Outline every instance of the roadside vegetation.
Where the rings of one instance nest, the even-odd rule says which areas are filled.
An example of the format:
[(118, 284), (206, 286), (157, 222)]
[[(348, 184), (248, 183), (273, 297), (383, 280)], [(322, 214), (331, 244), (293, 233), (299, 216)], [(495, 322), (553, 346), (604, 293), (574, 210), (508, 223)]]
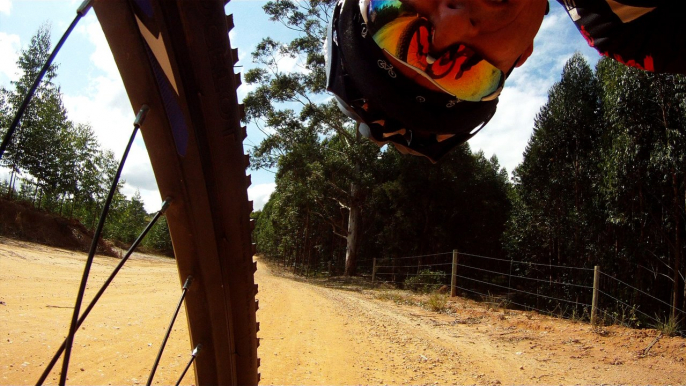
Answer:
[[(86, 228), (91, 230), (95, 227), (118, 164), (112, 152), (102, 148), (90, 126), (71, 121), (63, 103), (60, 88), (54, 81), (59, 67), (53, 63), (35, 94), (10, 145), (0, 161), (0, 166), (9, 171), (9, 179), (0, 180), (0, 196), (5, 200), (28, 204), (35, 209), (80, 222)], [(34, 35), (29, 45), (21, 51), (17, 64), (21, 72), (20, 78), (12, 82), (10, 88), (0, 88), (0, 137), (4, 136), (19, 106), (50, 52), (51, 42), (49, 28), (44, 24)], [(120, 192), (125, 181), (121, 181), (112, 203), (109, 220), (104, 228), (103, 237), (123, 247), (129, 246), (143, 229), (152, 216), (145, 211), (141, 195), (137, 192), (130, 199)], [(161, 220), (144, 242), (144, 246), (167, 254), (171, 253), (171, 243), (165, 220)], [(8, 236), (19, 236), (9, 221), (0, 228)]]

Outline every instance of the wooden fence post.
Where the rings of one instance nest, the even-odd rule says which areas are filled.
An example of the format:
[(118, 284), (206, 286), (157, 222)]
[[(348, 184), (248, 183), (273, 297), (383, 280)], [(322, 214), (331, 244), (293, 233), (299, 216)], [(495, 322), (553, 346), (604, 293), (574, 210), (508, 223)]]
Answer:
[(458, 257), (458, 253), (457, 249), (454, 249), (453, 252), (452, 270), (451, 279), (451, 297), (455, 297), (456, 295), (456, 277), (457, 271)]
[(598, 292), (600, 275), (599, 266), (594, 266), (594, 271), (593, 292), (592, 299), (591, 323), (594, 327), (597, 323), (598, 299)]
[(373, 258), (372, 276), (372, 283), (376, 282), (375, 281), (376, 267), (376, 258)]

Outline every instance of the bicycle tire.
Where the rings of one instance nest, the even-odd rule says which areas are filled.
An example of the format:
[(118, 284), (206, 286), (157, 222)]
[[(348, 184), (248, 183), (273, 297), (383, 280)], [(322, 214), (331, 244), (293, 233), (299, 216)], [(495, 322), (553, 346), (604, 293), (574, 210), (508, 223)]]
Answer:
[(240, 74), (235, 74), (233, 67), (238, 59), (237, 50), (231, 48), (228, 32), (233, 26), (232, 18), (224, 15), (224, 0), (187, 1), (181, 0), (132, 0), (122, 1), (98, 0), (93, 6), (112, 52), (134, 111), (147, 104), (150, 109), (141, 130), (162, 199), (172, 198), (173, 202), (166, 213), (181, 283), (190, 275), (195, 279), (187, 294), (185, 303), (192, 348), (201, 343), (202, 349), (195, 362), (197, 385), (253, 385), (259, 382), (257, 350), (256, 296), (254, 250), (251, 238), (253, 223), (249, 217), (253, 209), (246, 190), (251, 183), (245, 172), (249, 162), (242, 145), (246, 133), (240, 122), (244, 114), (236, 96), (236, 89), (240, 84)]

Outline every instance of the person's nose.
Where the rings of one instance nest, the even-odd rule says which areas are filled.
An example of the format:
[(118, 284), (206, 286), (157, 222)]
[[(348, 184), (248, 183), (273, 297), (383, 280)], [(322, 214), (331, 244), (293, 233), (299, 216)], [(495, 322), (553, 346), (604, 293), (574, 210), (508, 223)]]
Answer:
[(469, 45), (470, 40), (478, 35), (478, 20), (476, 19), (475, 2), (468, 0), (440, 0), (438, 5), (429, 16), (430, 21), (434, 28), (434, 32), (432, 44), (432, 50), (439, 52), (446, 49), (451, 46), (459, 43)]

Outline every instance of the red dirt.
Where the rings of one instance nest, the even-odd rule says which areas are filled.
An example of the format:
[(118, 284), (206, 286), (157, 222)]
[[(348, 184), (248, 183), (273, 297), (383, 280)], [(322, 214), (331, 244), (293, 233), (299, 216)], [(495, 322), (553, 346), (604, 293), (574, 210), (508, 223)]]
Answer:
[[(14, 239), (32, 242), (75, 251), (88, 252), (94, 234), (76, 219), (67, 219), (45, 211), (35, 209), (31, 204), (18, 201), (13, 201), (0, 198), (0, 235)], [(98, 248), (98, 253), (114, 257), (118, 256), (111, 244), (101, 239)]]

